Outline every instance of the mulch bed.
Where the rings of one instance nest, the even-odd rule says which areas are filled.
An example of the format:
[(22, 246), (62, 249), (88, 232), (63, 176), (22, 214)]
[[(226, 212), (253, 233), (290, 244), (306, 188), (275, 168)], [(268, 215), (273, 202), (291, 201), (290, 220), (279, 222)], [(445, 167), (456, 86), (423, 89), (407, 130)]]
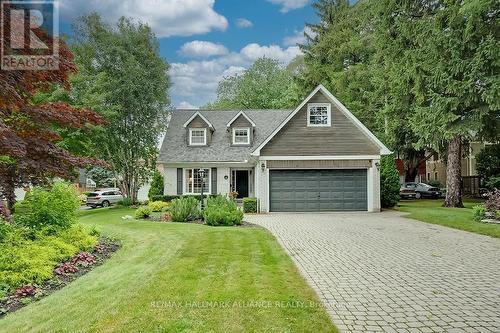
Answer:
[[(71, 272), (60, 275), (56, 274), (50, 279), (46, 281), (41, 286), (27, 286), (20, 288), (15, 292), (10, 294), (5, 297), (0, 299), (0, 319), (7, 314), (15, 311), (31, 303), (51, 294), (67, 285), (79, 277), (84, 275), (96, 267), (101, 265), (108, 259), (120, 248), (120, 244), (116, 241), (108, 238), (101, 238), (95, 248), (90, 254), (93, 260), (89, 263), (84, 265), (80, 264), (74, 264), (79, 269), (75, 272)], [(77, 260), (79, 256), (86, 253), (82, 252), (73, 257), (69, 262)]]

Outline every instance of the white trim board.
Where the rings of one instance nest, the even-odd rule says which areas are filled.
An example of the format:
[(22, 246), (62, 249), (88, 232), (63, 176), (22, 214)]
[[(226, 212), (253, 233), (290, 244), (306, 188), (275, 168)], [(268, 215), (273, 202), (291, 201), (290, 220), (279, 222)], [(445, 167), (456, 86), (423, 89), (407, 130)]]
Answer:
[(213, 125), (198, 111), (197, 111), (184, 123), (183, 127), (186, 128), (192, 121), (196, 116), (200, 116), (207, 124), (211, 129), (214, 129)]
[(350, 119), (357, 128), (362, 132), (374, 143), (380, 148), (380, 155), (387, 155), (393, 153), (367, 128), (336, 98), (321, 84), (316, 87), (288, 117), (252, 152), (252, 156), (260, 156), (260, 152), (263, 147), (286, 125), (306, 104), (318, 91), (321, 91), (332, 103), (336, 105), (341, 112), (349, 119)]
[(252, 127), (256, 127), (256, 125), (252, 120), (252, 119), (247, 116), (243, 111), (240, 111), (228, 122), (227, 127), (230, 127), (235, 120), (241, 115), (242, 115), (249, 121), (252, 126)]

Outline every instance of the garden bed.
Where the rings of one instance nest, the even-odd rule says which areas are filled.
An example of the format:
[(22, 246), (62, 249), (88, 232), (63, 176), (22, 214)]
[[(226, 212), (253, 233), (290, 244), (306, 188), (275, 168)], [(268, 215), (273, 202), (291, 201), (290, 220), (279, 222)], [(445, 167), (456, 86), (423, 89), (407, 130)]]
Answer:
[[(165, 218), (161, 215), (151, 215), (150, 217), (143, 219), (145, 220), (154, 222), (173, 223), (190, 223), (195, 224), (206, 225), (206, 224), (203, 219), (198, 219), (190, 221), (184, 222), (173, 222), (169, 220), (163, 219)], [(261, 227), (257, 225), (243, 220), (240, 225), (233, 225), (236, 227)]]
[[(91, 253), (81, 252), (68, 261), (61, 264), (54, 270), (56, 275), (39, 286), (25, 286), (6, 296), (0, 299), (0, 318), (48, 295), (62, 288), (79, 277), (84, 275), (96, 267), (101, 265), (108, 259), (120, 248), (119, 243), (114, 240), (107, 238), (101, 238)], [(70, 270), (60, 268), (63, 267), (77, 267)], [(88, 259), (82, 262), (82, 257)], [(69, 266), (64, 266), (66, 264)]]

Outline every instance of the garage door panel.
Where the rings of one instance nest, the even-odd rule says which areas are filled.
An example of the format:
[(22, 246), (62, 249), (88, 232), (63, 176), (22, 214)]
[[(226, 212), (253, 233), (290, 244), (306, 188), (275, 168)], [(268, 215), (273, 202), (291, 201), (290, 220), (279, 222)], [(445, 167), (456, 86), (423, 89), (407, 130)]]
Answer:
[(270, 207), (271, 211), (367, 211), (367, 173), (366, 169), (359, 170), (270, 170)]

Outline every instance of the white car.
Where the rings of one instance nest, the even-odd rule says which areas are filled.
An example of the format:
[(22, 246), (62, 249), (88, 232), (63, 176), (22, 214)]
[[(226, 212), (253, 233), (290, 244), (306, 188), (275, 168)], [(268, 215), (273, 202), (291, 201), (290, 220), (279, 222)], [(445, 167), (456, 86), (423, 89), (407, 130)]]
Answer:
[(122, 194), (119, 190), (111, 189), (105, 189), (107, 190), (102, 190), (89, 193), (87, 196), (86, 205), (95, 208), (98, 206), (107, 207), (120, 201), (124, 198)]

